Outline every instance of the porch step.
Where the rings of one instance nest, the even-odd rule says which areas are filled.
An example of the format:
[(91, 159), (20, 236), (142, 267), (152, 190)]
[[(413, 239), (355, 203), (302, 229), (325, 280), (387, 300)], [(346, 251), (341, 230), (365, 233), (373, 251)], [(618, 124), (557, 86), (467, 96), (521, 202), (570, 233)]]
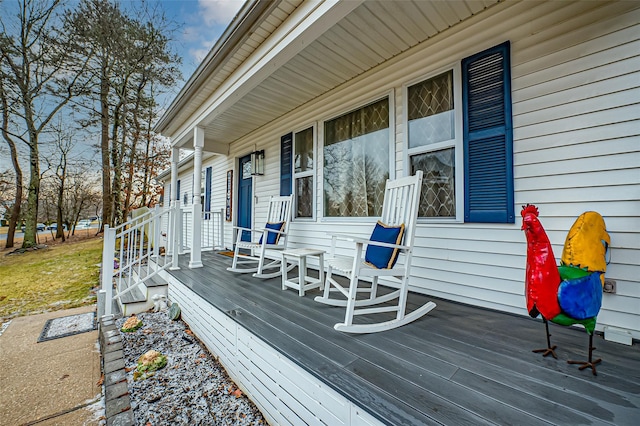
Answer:
[(129, 304), (146, 301), (146, 295), (144, 295), (142, 291), (138, 288), (134, 288), (134, 289), (123, 295), (120, 298), (121, 303), (125, 304)]
[(157, 274), (146, 281), (145, 286), (149, 289), (156, 287), (166, 286), (168, 285), (166, 281), (167, 280), (162, 280)]
[(143, 283), (139, 282), (143, 279), (144, 275), (142, 273), (137, 287), (124, 295), (120, 299), (120, 304), (123, 316), (141, 313), (153, 308), (154, 304), (152, 297), (157, 294), (167, 296), (168, 292), (168, 283), (156, 275), (148, 279)]

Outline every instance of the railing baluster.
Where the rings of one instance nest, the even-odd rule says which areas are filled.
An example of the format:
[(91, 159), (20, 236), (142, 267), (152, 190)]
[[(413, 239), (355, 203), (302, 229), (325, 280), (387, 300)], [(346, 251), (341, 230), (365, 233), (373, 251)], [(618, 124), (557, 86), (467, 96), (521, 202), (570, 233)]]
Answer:
[[(105, 234), (103, 246), (102, 275), (101, 288), (100, 292), (104, 294), (104, 308), (100, 308), (104, 315), (112, 315), (111, 307), (112, 301), (131, 291), (138, 285), (163, 270), (170, 268), (178, 268), (178, 251), (176, 246), (179, 242), (180, 231), (179, 227), (182, 223), (182, 212), (179, 205), (169, 209), (157, 208), (114, 228), (105, 226)], [(165, 259), (161, 266), (159, 262), (159, 250), (161, 243), (161, 233), (164, 219), (167, 224), (167, 231), (171, 236), (165, 247)], [(172, 261), (168, 261), (166, 257), (173, 250)], [(116, 280), (116, 294), (113, 294), (114, 277)], [(119, 262), (119, 266), (116, 271), (114, 264), (116, 258)], [(151, 264), (152, 257), (156, 263), (155, 269)], [(132, 276), (137, 272), (137, 280)], [(173, 245), (173, 249), (166, 246)]]
[(157, 219), (152, 221), (153, 227), (153, 233), (150, 235), (153, 235), (152, 245), (153, 251), (153, 258), (157, 259), (159, 255), (159, 249), (161, 234), (161, 223), (162, 219), (160, 206), (156, 205), (154, 208), (153, 216)]
[(219, 248), (223, 249), (225, 248), (224, 241), (224, 228), (223, 219), (225, 211), (222, 207), (219, 212), (218, 220), (219, 226), (219, 239), (220, 237), (219, 244)]
[(116, 289), (119, 293), (122, 287), (123, 275), (124, 271), (126, 267), (126, 254), (125, 250), (126, 248), (125, 243), (126, 233), (122, 232), (120, 237), (119, 260), (118, 279), (117, 282)]

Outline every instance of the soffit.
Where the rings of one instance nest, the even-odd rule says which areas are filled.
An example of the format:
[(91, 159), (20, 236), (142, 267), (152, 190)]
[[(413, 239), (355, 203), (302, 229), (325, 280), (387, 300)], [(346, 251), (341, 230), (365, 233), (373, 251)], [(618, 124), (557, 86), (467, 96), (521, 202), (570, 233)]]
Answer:
[(166, 135), (172, 135), (182, 123), (192, 115), (237, 69), (272, 33), (296, 8), (303, 0), (272, 1), (274, 6), (267, 8), (268, 16), (249, 31), (245, 33), (241, 39), (222, 62), (196, 90), (192, 90), (187, 95), (189, 99), (172, 114), (166, 125), (162, 124), (162, 133)]
[[(223, 111), (215, 111), (211, 120), (205, 117), (199, 125), (205, 129), (205, 150), (208, 141), (215, 142), (216, 147), (225, 146), (277, 118), (347, 82), (433, 36), (446, 30), (497, 3), (500, 0), (468, 0), (451, 2), (367, 0), (325, 32), (283, 65), (274, 71), (258, 85)], [(213, 77), (213, 87), (230, 75), (228, 74)], [(208, 97), (203, 94), (198, 100), (198, 106)]]

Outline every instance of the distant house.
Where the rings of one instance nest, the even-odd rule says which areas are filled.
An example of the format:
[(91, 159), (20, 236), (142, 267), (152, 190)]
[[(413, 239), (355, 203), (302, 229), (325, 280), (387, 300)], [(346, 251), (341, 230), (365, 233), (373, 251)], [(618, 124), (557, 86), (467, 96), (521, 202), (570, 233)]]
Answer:
[[(605, 294), (597, 328), (614, 327), (640, 339), (640, 231), (639, 212), (640, 189), (639, 38), (640, 6), (637, 2), (532, 2), (458, 1), (454, 2), (294, 1), (248, 1), (157, 124), (156, 130), (171, 138), (174, 153), (171, 173), (165, 173), (165, 200), (209, 211), (225, 209), (224, 242), (230, 248), (234, 223), (247, 226), (263, 224), (268, 200), (271, 195), (294, 193), (295, 203), (291, 245), (328, 248), (327, 229), (369, 234), (378, 214), (384, 180), (423, 170), (425, 175), (411, 289), (455, 301), (525, 315), (523, 294), (526, 247), (519, 220), (520, 205), (535, 203), (558, 257), (567, 232), (577, 215), (592, 209), (604, 215), (612, 240), (607, 278), (616, 281), (615, 293)], [(199, 248), (192, 249), (192, 267), (199, 267)], [(179, 150), (194, 151), (178, 165)], [(262, 155), (265, 170), (256, 172), (256, 163)]]

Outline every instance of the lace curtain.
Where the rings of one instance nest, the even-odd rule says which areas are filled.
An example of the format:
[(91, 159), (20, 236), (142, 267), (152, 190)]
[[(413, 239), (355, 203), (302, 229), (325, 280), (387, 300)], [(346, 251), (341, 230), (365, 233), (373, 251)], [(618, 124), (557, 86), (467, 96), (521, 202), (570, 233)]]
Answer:
[(389, 175), (389, 105), (387, 98), (359, 109), (325, 123), (324, 166), (324, 202), (325, 216), (336, 217), (356, 217), (379, 216), (381, 212), (385, 183)]

